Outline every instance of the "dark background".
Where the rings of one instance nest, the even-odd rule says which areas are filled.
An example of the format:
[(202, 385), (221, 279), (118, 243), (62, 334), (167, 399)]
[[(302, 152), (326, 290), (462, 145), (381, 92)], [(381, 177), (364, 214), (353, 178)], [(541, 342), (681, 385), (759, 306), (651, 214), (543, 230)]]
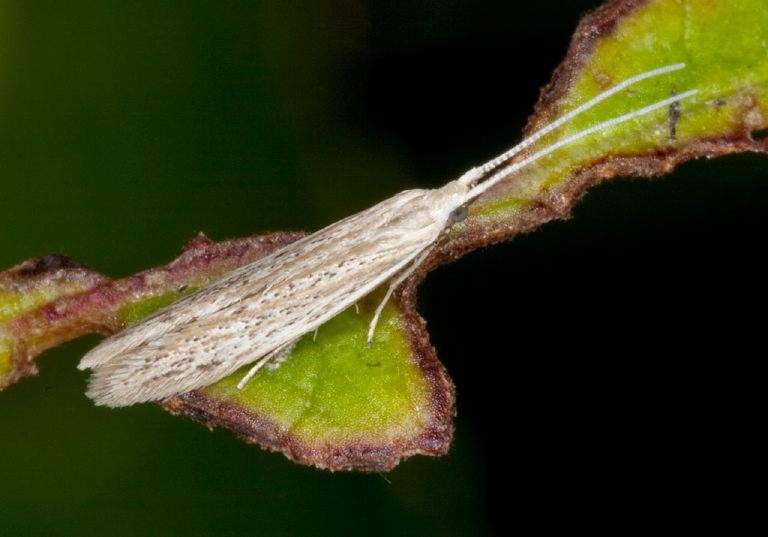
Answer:
[[(741, 475), (758, 398), (756, 365), (765, 358), (762, 346), (768, 160), (757, 154), (687, 163), (665, 179), (616, 180), (593, 189), (568, 221), (556, 222), (506, 244), (482, 250), (429, 276), (419, 297), (434, 343), (458, 387), (457, 437), (450, 454), (442, 458), (414, 457), (386, 475), (330, 473), (301, 467), (219, 430), (213, 431), (147, 404), (119, 410), (96, 409), (83, 394), (88, 374), (75, 370), (79, 358), (99, 340), (94, 335), (46, 352), (39, 361), (41, 376), (23, 381), (0, 394), (0, 532), (4, 534), (192, 535), (490, 535), (528, 530), (639, 527), (668, 515), (681, 522), (699, 511), (692, 498), (719, 498), (730, 475)], [(113, 278), (169, 262), (199, 230), (218, 240), (270, 230), (319, 228), (407, 188), (440, 185), (516, 143), (541, 88), (563, 56), (580, 15), (600, 2), (506, 1), (134, 2), (0, 2), (0, 270), (48, 252), (64, 253)]]

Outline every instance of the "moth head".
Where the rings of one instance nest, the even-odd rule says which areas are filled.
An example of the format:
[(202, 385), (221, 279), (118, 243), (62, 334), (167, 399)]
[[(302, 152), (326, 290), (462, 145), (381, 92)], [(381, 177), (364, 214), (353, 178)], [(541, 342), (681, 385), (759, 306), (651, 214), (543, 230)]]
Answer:
[(470, 191), (470, 187), (457, 181), (452, 181), (443, 187), (435, 190), (429, 191), (425, 199), (426, 207), (430, 214), (431, 219), (437, 224), (443, 226), (447, 224), (451, 225), (465, 219), (468, 213), (468, 195)]

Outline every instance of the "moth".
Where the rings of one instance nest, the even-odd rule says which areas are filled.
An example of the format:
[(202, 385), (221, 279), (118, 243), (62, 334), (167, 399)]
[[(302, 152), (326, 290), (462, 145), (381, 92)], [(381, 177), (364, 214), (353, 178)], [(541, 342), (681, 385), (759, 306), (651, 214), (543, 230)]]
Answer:
[(686, 91), (580, 131), (526, 157), (523, 152), (535, 142), (603, 100), (640, 81), (684, 68), (684, 64), (674, 64), (634, 76), (593, 98), (527, 138), (508, 151), (436, 190), (406, 190), (368, 209), (329, 226), (263, 258), (233, 271), (230, 275), (175, 302), (100, 343), (82, 358), (79, 369), (93, 369), (87, 394), (96, 404), (116, 407), (157, 400), (207, 386), (247, 364), (255, 364), (237, 387), (242, 388), (258, 369), (279, 353), (287, 351), (299, 337), (312, 331), (389, 280), (387, 294), (374, 313), (368, 333), (369, 347), (373, 341), (376, 323), (392, 293), (430, 253), (453, 224), (466, 218), (469, 205), (487, 190), (525, 166), (566, 145), (580, 139), (694, 95), (696, 90)]

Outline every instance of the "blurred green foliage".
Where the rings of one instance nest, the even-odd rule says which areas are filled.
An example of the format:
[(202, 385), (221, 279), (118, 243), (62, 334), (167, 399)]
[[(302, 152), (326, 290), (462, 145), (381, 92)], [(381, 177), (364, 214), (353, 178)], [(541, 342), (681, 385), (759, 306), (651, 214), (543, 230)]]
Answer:
[[(488, 535), (527, 526), (599, 524), (605, 511), (636, 516), (621, 500), (639, 483), (662, 482), (670, 477), (668, 462), (690, 442), (678, 426), (681, 415), (695, 438), (699, 413), (685, 405), (692, 400), (705, 409), (735, 371), (707, 361), (696, 346), (737, 361), (753, 319), (734, 319), (745, 303), (762, 300), (760, 261), (754, 252), (765, 236), (766, 161), (758, 156), (687, 164), (675, 178), (605, 184), (576, 209), (574, 221), (559, 223), (430, 276), (422, 292), (424, 313), (437, 348), (458, 386), (457, 440), (448, 457), (415, 457), (387, 475), (335, 474), (301, 467), (219, 431), (170, 416), (152, 404), (114, 411), (95, 407), (83, 396), (86, 375), (74, 366), (98, 338), (85, 338), (44, 354), (40, 374), (0, 393), (0, 530), (3, 534), (216, 535)], [(12, 1), (0, 3), (0, 226), (3, 230), (0, 264), (4, 267), (53, 251), (64, 253), (109, 276), (119, 278), (175, 258), (183, 242), (203, 230), (215, 240), (275, 229), (316, 229), (408, 187), (438, 185), (513, 145), (541, 87), (564, 54), (579, 15), (599, 2), (540, 1), (304, 2)], [(480, 300), (490, 294), (508, 309), (490, 319)], [(675, 479), (695, 478), (694, 462), (677, 461)], [(530, 343), (511, 351), (503, 344), (511, 333), (524, 333)], [(509, 297), (494, 282), (515, 278)], [(462, 343), (471, 334), (484, 340)]]

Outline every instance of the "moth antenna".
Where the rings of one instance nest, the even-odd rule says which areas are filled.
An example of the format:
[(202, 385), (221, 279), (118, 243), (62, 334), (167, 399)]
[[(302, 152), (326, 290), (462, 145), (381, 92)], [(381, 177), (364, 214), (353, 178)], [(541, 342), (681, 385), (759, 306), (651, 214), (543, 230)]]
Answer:
[(660, 101), (637, 110), (597, 124), (592, 127), (585, 129), (563, 139), (542, 150), (503, 169), (470, 190), (466, 198), (474, 199), (493, 186), (518, 170), (558, 149), (593, 133), (636, 118), (673, 103), (696, 94), (698, 90), (694, 89)]
[[(567, 113), (563, 116), (534, 133), (509, 150), (480, 166), (471, 169), (457, 180), (466, 185), (474, 184), (489, 172), (536, 142), (554, 130), (613, 95), (642, 80), (684, 68), (686, 63), (678, 63), (645, 72), (630, 78), (609, 89)], [(479, 191), (478, 195), (486, 190)], [(682, 94), (678, 97), (682, 98)]]

